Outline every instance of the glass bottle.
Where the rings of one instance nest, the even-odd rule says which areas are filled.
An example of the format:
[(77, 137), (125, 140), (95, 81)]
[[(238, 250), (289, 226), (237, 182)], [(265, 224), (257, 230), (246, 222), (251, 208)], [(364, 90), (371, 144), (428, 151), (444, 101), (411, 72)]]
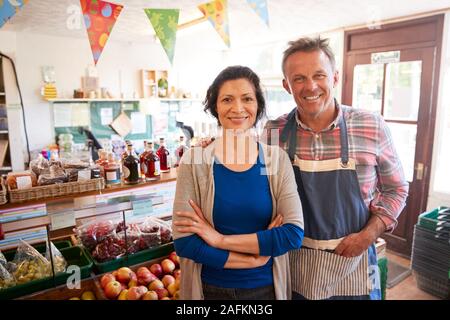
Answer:
[(147, 146), (148, 146), (147, 150), (148, 150), (144, 159), (145, 173), (145, 177), (146, 181), (149, 181), (158, 179), (160, 175), (160, 160), (156, 153), (154, 152), (153, 147), (153, 143), (149, 142)]
[(103, 149), (99, 149), (98, 151), (99, 159), (95, 161), (95, 163), (100, 169), (101, 176), (105, 178), (105, 170), (104, 170), (108, 163), (108, 158), (107, 160), (108, 153)]
[(106, 185), (113, 185), (120, 184), (121, 182), (121, 172), (119, 163), (115, 160), (114, 155), (111, 151), (110, 153), (107, 153), (107, 163), (105, 167), (104, 166), (105, 181)]
[(160, 160), (160, 166), (161, 172), (168, 172), (170, 171), (169, 154), (170, 154), (168, 150), (167, 150), (165, 146), (165, 142), (164, 138), (160, 138), (160, 146), (156, 153)]
[(141, 177), (145, 179), (146, 168), (145, 167), (145, 158), (148, 152), (148, 145), (147, 141), (144, 141), (144, 150), (139, 157), (140, 165), (140, 169)]
[(135, 184), (139, 183), (140, 173), (140, 166), (139, 159), (134, 153), (132, 144), (128, 144), (130, 145), (127, 145), (127, 156), (123, 159), (122, 163), (122, 167), (124, 182), (126, 184)]
[(187, 149), (187, 148), (184, 141), (184, 136), (180, 136), (180, 139), (179, 146), (176, 150), (175, 152), (176, 158), (176, 162), (175, 167), (179, 166), (179, 163), (184, 153)]

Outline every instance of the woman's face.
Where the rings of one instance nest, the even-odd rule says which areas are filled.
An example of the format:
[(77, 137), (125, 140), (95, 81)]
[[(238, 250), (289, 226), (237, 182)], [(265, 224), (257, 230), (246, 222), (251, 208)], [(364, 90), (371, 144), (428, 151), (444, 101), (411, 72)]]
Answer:
[(217, 101), (217, 112), (221, 126), (225, 129), (237, 129), (246, 130), (254, 126), (256, 120), (258, 105), (254, 86), (250, 81), (242, 77), (241, 79), (231, 80), (224, 82), (219, 90)]

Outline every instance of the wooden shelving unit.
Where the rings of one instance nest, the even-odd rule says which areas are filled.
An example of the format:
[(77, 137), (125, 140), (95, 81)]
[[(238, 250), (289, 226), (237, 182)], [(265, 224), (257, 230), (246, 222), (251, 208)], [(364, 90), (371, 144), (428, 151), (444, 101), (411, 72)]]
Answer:
[(141, 82), (142, 98), (158, 98), (158, 81), (162, 78), (168, 79), (168, 71), (164, 70), (147, 70), (143, 69), (141, 72)]
[(0, 174), (6, 173), (12, 170), (11, 165), (10, 151), (9, 144), (9, 138), (8, 123), (6, 103), (6, 92), (4, 83), (3, 68), (3, 60), (4, 59), (0, 58)]

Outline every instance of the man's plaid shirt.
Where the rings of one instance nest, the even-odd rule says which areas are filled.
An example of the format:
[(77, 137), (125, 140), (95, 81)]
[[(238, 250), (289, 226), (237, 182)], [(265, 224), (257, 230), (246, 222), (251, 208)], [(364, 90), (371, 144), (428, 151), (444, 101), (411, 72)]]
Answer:
[[(362, 196), (371, 213), (380, 218), (387, 227), (387, 231), (392, 231), (397, 224), (397, 218), (405, 205), (409, 186), (405, 179), (402, 166), (395, 149), (389, 129), (381, 116), (362, 110), (346, 106), (339, 105), (338, 115), (332, 124), (327, 128), (316, 134), (297, 118), (297, 144), (296, 153), (299, 158), (305, 160), (326, 160), (340, 157), (340, 131), (338, 124), (343, 115), (347, 125), (349, 148), (349, 157), (356, 160), (356, 169)], [(277, 119), (269, 121), (266, 125), (264, 134), (268, 134), (269, 143), (276, 144), (277, 138), (280, 145), (287, 151), (287, 145), (280, 141), (281, 131), (287, 121), (287, 113)], [(267, 138), (263, 136), (263, 140)]]

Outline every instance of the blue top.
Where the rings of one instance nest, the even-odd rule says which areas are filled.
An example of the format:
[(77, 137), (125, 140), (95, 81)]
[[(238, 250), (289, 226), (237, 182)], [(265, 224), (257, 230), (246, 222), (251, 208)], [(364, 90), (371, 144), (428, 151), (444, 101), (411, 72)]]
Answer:
[[(269, 183), (267, 176), (260, 173), (263, 166), (260, 160), (261, 154), (255, 165), (243, 172), (232, 171), (216, 161), (213, 167), (215, 190), (213, 213), (214, 228), (220, 233), (225, 235), (257, 233), (260, 255), (274, 257), (284, 254), (289, 250), (300, 248), (303, 237), (303, 229), (291, 224), (285, 224), (280, 227), (267, 230), (272, 218), (272, 210), (273, 206)], [(249, 269), (225, 269), (224, 267), (229, 255), (228, 251), (214, 248), (208, 245), (197, 234), (177, 239), (174, 243), (178, 254), (202, 264), (202, 281), (215, 286), (229, 288), (255, 288), (273, 284), (272, 263), (272, 257), (265, 266)]]

